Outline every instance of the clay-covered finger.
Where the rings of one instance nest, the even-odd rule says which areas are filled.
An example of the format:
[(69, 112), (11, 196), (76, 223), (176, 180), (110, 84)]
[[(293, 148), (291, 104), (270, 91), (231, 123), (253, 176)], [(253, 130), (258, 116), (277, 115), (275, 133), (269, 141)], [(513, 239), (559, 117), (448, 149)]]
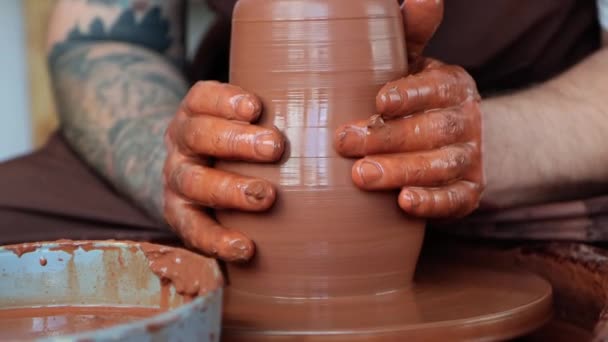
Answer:
[(220, 159), (225, 159), (260, 162), (270, 162), (277, 161), (284, 152), (285, 142), (284, 137), (276, 128), (266, 128), (241, 122), (205, 115), (199, 116), (186, 116), (179, 124), (175, 134), (183, 151), (188, 154), (211, 156)]
[(380, 90), (376, 99), (377, 112), (385, 118), (390, 118), (409, 115), (435, 109), (446, 108), (459, 105), (468, 100), (478, 100), (479, 96), (475, 81), (462, 67), (453, 65), (442, 65), (434, 67), (429, 67), (418, 73), (407, 76), (399, 80), (388, 83)]
[(366, 190), (383, 190), (399, 188), (407, 186), (436, 186), (451, 182), (464, 176), (467, 172), (472, 162), (474, 150), (469, 144), (459, 144), (436, 150), (414, 153), (390, 154), (370, 156), (356, 162), (352, 169), (352, 179), (359, 188)]
[(346, 157), (362, 157), (367, 155), (393, 153), (431, 150), (452, 144), (466, 141), (474, 135), (476, 127), (474, 117), (464, 114), (459, 106), (447, 109), (432, 111), (424, 114), (391, 120), (385, 120), (377, 114), (368, 120), (357, 121), (340, 127), (336, 132), (334, 143), (337, 152)]
[(405, 0), (402, 5), (402, 11), (406, 36), (408, 53), (411, 55), (421, 55), (424, 48), (432, 37), (439, 26), (443, 18), (444, 8), (443, 0)]
[(276, 196), (276, 191), (273, 185), (264, 180), (238, 175), (188, 162), (184, 162), (172, 170), (168, 178), (168, 186), (175, 192), (187, 200), (209, 208), (236, 209), (247, 211), (263, 211), (269, 209), (274, 203)]
[(249, 260), (253, 255), (255, 251), (255, 247), (252, 241), (241, 233), (221, 226), (204, 212), (203, 209), (184, 200), (175, 195), (165, 196), (165, 217), (172, 228), (187, 246), (194, 248), (209, 256), (216, 257), (229, 262), (237, 262)]
[(478, 206), (480, 195), (479, 186), (474, 183), (466, 181), (458, 181), (458, 182), (439, 188), (403, 188), (399, 196), (399, 206), (410, 215), (423, 218), (436, 219), (458, 218), (463, 217), (473, 212)]
[(237, 86), (213, 81), (199, 81), (190, 90), (183, 103), (184, 110), (190, 115), (197, 115), (202, 114), (211, 115), (228, 119), (250, 122), (257, 120), (261, 112), (262, 106), (260, 100), (254, 95)]

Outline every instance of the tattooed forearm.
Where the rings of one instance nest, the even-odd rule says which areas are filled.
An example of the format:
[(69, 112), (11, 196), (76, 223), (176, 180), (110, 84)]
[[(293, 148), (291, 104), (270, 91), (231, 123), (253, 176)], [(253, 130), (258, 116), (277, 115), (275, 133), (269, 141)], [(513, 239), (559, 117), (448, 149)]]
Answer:
[(164, 160), (163, 133), (187, 90), (187, 85), (179, 71), (174, 67), (183, 61), (183, 0), (58, 0), (50, 25), (48, 57), (62, 131), (75, 151), (103, 178), (153, 216), (160, 219), (162, 215), (162, 167)]
[(187, 90), (187, 85), (180, 73), (162, 58), (147, 50), (124, 44), (112, 43), (86, 43), (73, 47), (52, 61), (51, 70), (63, 133), (76, 151), (99, 173), (119, 191), (126, 195), (156, 218), (162, 218), (162, 166), (165, 158), (163, 135), (170, 119), (174, 114)]

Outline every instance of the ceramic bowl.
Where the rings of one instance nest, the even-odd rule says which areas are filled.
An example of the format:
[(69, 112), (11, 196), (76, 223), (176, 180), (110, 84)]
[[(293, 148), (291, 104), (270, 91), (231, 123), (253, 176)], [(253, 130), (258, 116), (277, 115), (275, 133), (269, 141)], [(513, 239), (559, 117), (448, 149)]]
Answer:
[[(83, 242), (61, 241), (55, 242), (0, 247), (0, 309), (9, 309), (62, 306), (135, 307), (139, 308), (164, 309), (162, 313), (155, 316), (100, 330), (74, 333), (60, 318), (38, 317), (15, 323), (0, 323), (0, 339), (15, 337), (10, 330), (19, 329), (18, 324), (27, 324), (33, 340), (40, 341), (219, 341), (222, 303), (222, 287), (213, 289), (205, 295), (192, 300), (179, 296), (171, 285), (163, 286), (160, 279), (150, 270), (147, 259), (139, 243), (103, 241), (91, 241)], [(200, 261), (214, 263), (210, 277), (222, 277), (215, 260), (198, 257)], [(47, 331), (52, 335), (68, 334), (61, 336), (33, 337)]]

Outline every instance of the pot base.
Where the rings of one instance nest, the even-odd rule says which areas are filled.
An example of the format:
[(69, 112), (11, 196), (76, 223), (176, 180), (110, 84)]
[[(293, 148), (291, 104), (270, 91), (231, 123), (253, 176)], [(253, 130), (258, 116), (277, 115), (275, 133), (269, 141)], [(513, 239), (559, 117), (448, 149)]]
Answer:
[(444, 261), (440, 263), (423, 263), (419, 265), (415, 284), (409, 289), (369, 296), (337, 298), (299, 299), (258, 296), (227, 289), (224, 299), (223, 341), (270, 341), (299, 340), (314, 341), (403, 340), (407, 339), (424, 340), (469, 340), (473, 339), (494, 340), (504, 340), (524, 335), (537, 329), (550, 319), (552, 312), (551, 306), (552, 292), (550, 284), (536, 275), (515, 270), (482, 268), (477, 266), (449, 265)]

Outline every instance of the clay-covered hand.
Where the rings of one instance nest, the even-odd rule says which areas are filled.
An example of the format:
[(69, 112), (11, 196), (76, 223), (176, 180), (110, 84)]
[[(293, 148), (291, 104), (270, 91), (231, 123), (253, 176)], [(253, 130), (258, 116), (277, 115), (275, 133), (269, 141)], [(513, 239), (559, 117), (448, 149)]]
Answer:
[(386, 85), (380, 92), (377, 98), (378, 114), (367, 120), (351, 123), (340, 128), (336, 136), (336, 148), (343, 155), (349, 157), (366, 157), (353, 164), (352, 179), (358, 187), (367, 190), (401, 189), (398, 202), (401, 208), (410, 215), (426, 218), (447, 218), (460, 217), (468, 214), (477, 208), (483, 187), (483, 179), (481, 157), (481, 115), (479, 107), (479, 97), (474, 80), (460, 67), (429, 61), (422, 71)]
[(443, 2), (434, 0), (406, 0), (403, 5), (411, 75), (385, 85), (378, 94), (376, 104), (378, 114), (366, 120), (350, 123), (339, 128), (336, 133), (335, 146), (340, 154), (347, 157), (365, 157), (355, 163), (352, 170), (352, 177), (355, 184), (363, 190), (381, 190), (400, 189), (398, 201), (401, 208), (410, 215), (425, 218), (453, 218), (465, 216), (477, 208), (484, 185), (481, 157), (481, 113), (479, 107), (480, 98), (474, 80), (463, 68), (420, 57), (423, 49), (442, 19)]
[(187, 245), (211, 256), (216, 256), (227, 261), (246, 261), (254, 254), (254, 243), (240, 232), (223, 227), (209, 215), (208, 208), (227, 208), (248, 211), (263, 211), (272, 206), (276, 196), (276, 191), (272, 184), (264, 180), (234, 174), (212, 168), (212, 159), (223, 159), (256, 162), (274, 162), (280, 158), (284, 150), (284, 137), (278, 130), (263, 128), (252, 124), (261, 114), (261, 104), (258, 98), (236, 86), (214, 82), (200, 82), (193, 86), (184, 100), (166, 132), (165, 141), (168, 154), (164, 169), (164, 214), (168, 223)]

